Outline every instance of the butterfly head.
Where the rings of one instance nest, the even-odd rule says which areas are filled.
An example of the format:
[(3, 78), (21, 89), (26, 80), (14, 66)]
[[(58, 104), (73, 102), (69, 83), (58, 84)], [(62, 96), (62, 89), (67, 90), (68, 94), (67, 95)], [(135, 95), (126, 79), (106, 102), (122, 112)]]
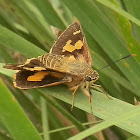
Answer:
[(99, 75), (97, 71), (95, 70), (93, 70), (85, 76), (85, 81), (92, 83), (96, 82), (99, 78)]

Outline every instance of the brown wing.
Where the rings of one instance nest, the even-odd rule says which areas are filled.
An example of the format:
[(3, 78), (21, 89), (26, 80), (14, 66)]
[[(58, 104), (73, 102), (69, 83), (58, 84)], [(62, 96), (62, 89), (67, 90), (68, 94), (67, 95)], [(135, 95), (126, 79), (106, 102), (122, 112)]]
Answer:
[(88, 46), (82, 30), (80, 24), (77, 22), (75, 22), (69, 26), (59, 37), (58, 39), (54, 44), (51, 50), (50, 49), (50, 53), (56, 54), (59, 55), (64, 55), (62, 56), (67, 57), (74, 56), (75, 59), (79, 59), (79, 60), (81, 59), (85, 61), (86, 61), (90, 66), (92, 62), (89, 50), (88, 51)]
[(33, 59), (27, 59), (27, 61), (22, 65), (18, 65), (8, 64), (3, 67), (5, 68), (15, 70), (19, 70), (19, 71), (15, 73), (14, 78), (14, 82), (13, 82), (15, 87), (21, 89), (29, 89), (34, 88), (45, 87), (50, 86), (57, 85), (70, 82), (72, 81), (71, 78), (72, 77), (69, 77), (65, 74), (60, 72), (54, 71), (51, 69), (46, 69), (42, 63), (37, 59), (35, 58), (31, 58)]
[(37, 71), (45, 70), (46, 70), (46, 69), (42, 63), (37, 59), (36, 58), (32, 58), (30, 59), (26, 59), (28, 60), (24, 63), (26, 64), (8, 64), (2, 67), (9, 69), (16, 70), (28, 70), (32, 71), (39, 70)]
[(43, 87), (52, 86), (61, 84), (71, 82), (71, 78), (63, 74), (58, 72), (46, 71), (32, 71), (26, 70), (22, 70), (15, 73), (14, 78), (14, 87), (21, 89), (27, 89)]

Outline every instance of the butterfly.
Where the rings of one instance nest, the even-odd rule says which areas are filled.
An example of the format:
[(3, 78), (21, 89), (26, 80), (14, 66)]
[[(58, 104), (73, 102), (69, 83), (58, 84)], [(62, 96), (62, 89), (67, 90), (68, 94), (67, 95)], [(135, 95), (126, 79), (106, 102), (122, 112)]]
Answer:
[(73, 90), (72, 97), (72, 105), (71, 109), (73, 108), (74, 104), (74, 96), (79, 88), (81, 88), (84, 94), (85, 94), (89, 97), (89, 101), (91, 108), (91, 113), (92, 111), (92, 107), (91, 103), (92, 99), (91, 87), (98, 87), (102, 89), (103, 93), (105, 93), (104, 89), (99, 85), (95, 84), (95, 82), (99, 79), (99, 75), (97, 71), (92, 69), (92, 61), (91, 57), (86, 40), (79, 22), (75, 21), (63, 32), (59, 30), (56, 31), (58, 38), (57, 40), (52, 47), (49, 53), (43, 55), (36, 58), (27, 59), (27, 61), (23, 64), (18, 65), (8, 64), (3, 67), (5, 68), (15, 70), (19, 70), (15, 73), (14, 78), (14, 87), (21, 89), (28, 89), (44, 87), (52, 86), (56, 85), (65, 84), (72, 90)]

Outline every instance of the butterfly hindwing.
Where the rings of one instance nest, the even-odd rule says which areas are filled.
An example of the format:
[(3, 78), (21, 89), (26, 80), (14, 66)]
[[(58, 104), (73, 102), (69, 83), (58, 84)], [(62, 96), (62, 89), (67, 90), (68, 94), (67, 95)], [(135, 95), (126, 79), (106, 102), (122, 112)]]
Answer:
[(75, 59), (79, 59), (79, 60), (81, 59), (85, 61), (90, 65), (91, 65), (91, 57), (89, 52), (87, 43), (82, 30), (81, 27), (81, 25), (77, 22), (75, 22), (69, 26), (58, 38), (58, 39), (54, 44), (51, 50), (50, 49), (50, 53), (56, 54), (57, 55), (61, 55), (65, 57), (75, 56), (74, 57)]
[(71, 82), (71, 78), (60, 72), (51, 70), (52, 69), (46, 69), (42, 63), (37, 59), (35, 58), (31, 58), (33, 59), (27, 59), (27, 62), (26, 60), (25, 64), (18, 65), (10, 64), (5, 65), (4, 68), (15, 70), (17, 70), (19, 71), (15, 73), (14, 78), (14, 87), (21, 89), (27, 89), (43, 87), (51, 86), (56, 85), (62, 84), (67, 82)]
[(2, 67), (9, 69), (16, 70), (28, 70), (32, 71), (39, 70), (46, 70), (46, 69), (42, 63), (37, 59), (35, 58), (30, 58), (32, 59), (27, 59), (25, 63), (26, 64), (8, 64)]
[(45, 87), (49, 86), (58, 85), (66, 82), (70, 82), (71, 80), (70, 78), (63, 74), (58, 72), (56, 73), (57, 72), (47, 71), (33, 71), (25, 70), (21, 70), (16, 73), (15, 72), (14, 79), (14, 85), (16, 88), (23, 89), (29, 89), (34, 88)]

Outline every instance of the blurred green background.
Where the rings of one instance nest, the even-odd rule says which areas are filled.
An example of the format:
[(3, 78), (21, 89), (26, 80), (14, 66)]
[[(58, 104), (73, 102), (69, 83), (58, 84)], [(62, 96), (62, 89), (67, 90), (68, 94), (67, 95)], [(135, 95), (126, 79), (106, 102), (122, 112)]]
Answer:
[[(59, 139), (62, 140), (68, 139), (75, 140), (80, 140), (88, 137), (88, 139), (111, 140), (122, 140), (126, 139), (133, 140), (138, 140), (140, 136), (140, 111), (139, 106), (135, 106), (135, 104), (139, 104), (140, 96), (140, 19), (140, 1), (136, 0), (27, 0), (0, 0), (0, 79), (1, 77), (0, 86), (0, 140), (42, 140), (40, 139), (49, 140)], [(79, 20), (83, 29), (90, 51), (92, 58), (92, 63), (93, 69), (99, 70), (100, 79), (97, 83), (104, 87), (105, 91), (111, 96), (113, 100), (110, 100), (97, 89), (92, 91), (93, 95), (93, 114), (95, 115), (90, 114), (90, 108), (88, 98), (79, 90), (75, 96), (75, 106), (73, 112), (70, 111), (72, 95), (66, 86), (59, 86), (27, 90), (19, 90), (13, 87), (12, 81), (14, 72), (3, 68), (6, 63), (20, 64), (25, 62), (25, 59), (39, 56), (48, 53), (56, 38), (51, 29), (51, 26), (64, 30), (73, 22), (75, 17)], [(114, 61), (126, 56), (130, 54), (135, 54), (135, 57), (130, 57), (124, 60), (114, 63)], [(100, 71), (100, 69), (108, 64), (110, 66)], [(137, 101), (133, 101), (135, 97)]]

